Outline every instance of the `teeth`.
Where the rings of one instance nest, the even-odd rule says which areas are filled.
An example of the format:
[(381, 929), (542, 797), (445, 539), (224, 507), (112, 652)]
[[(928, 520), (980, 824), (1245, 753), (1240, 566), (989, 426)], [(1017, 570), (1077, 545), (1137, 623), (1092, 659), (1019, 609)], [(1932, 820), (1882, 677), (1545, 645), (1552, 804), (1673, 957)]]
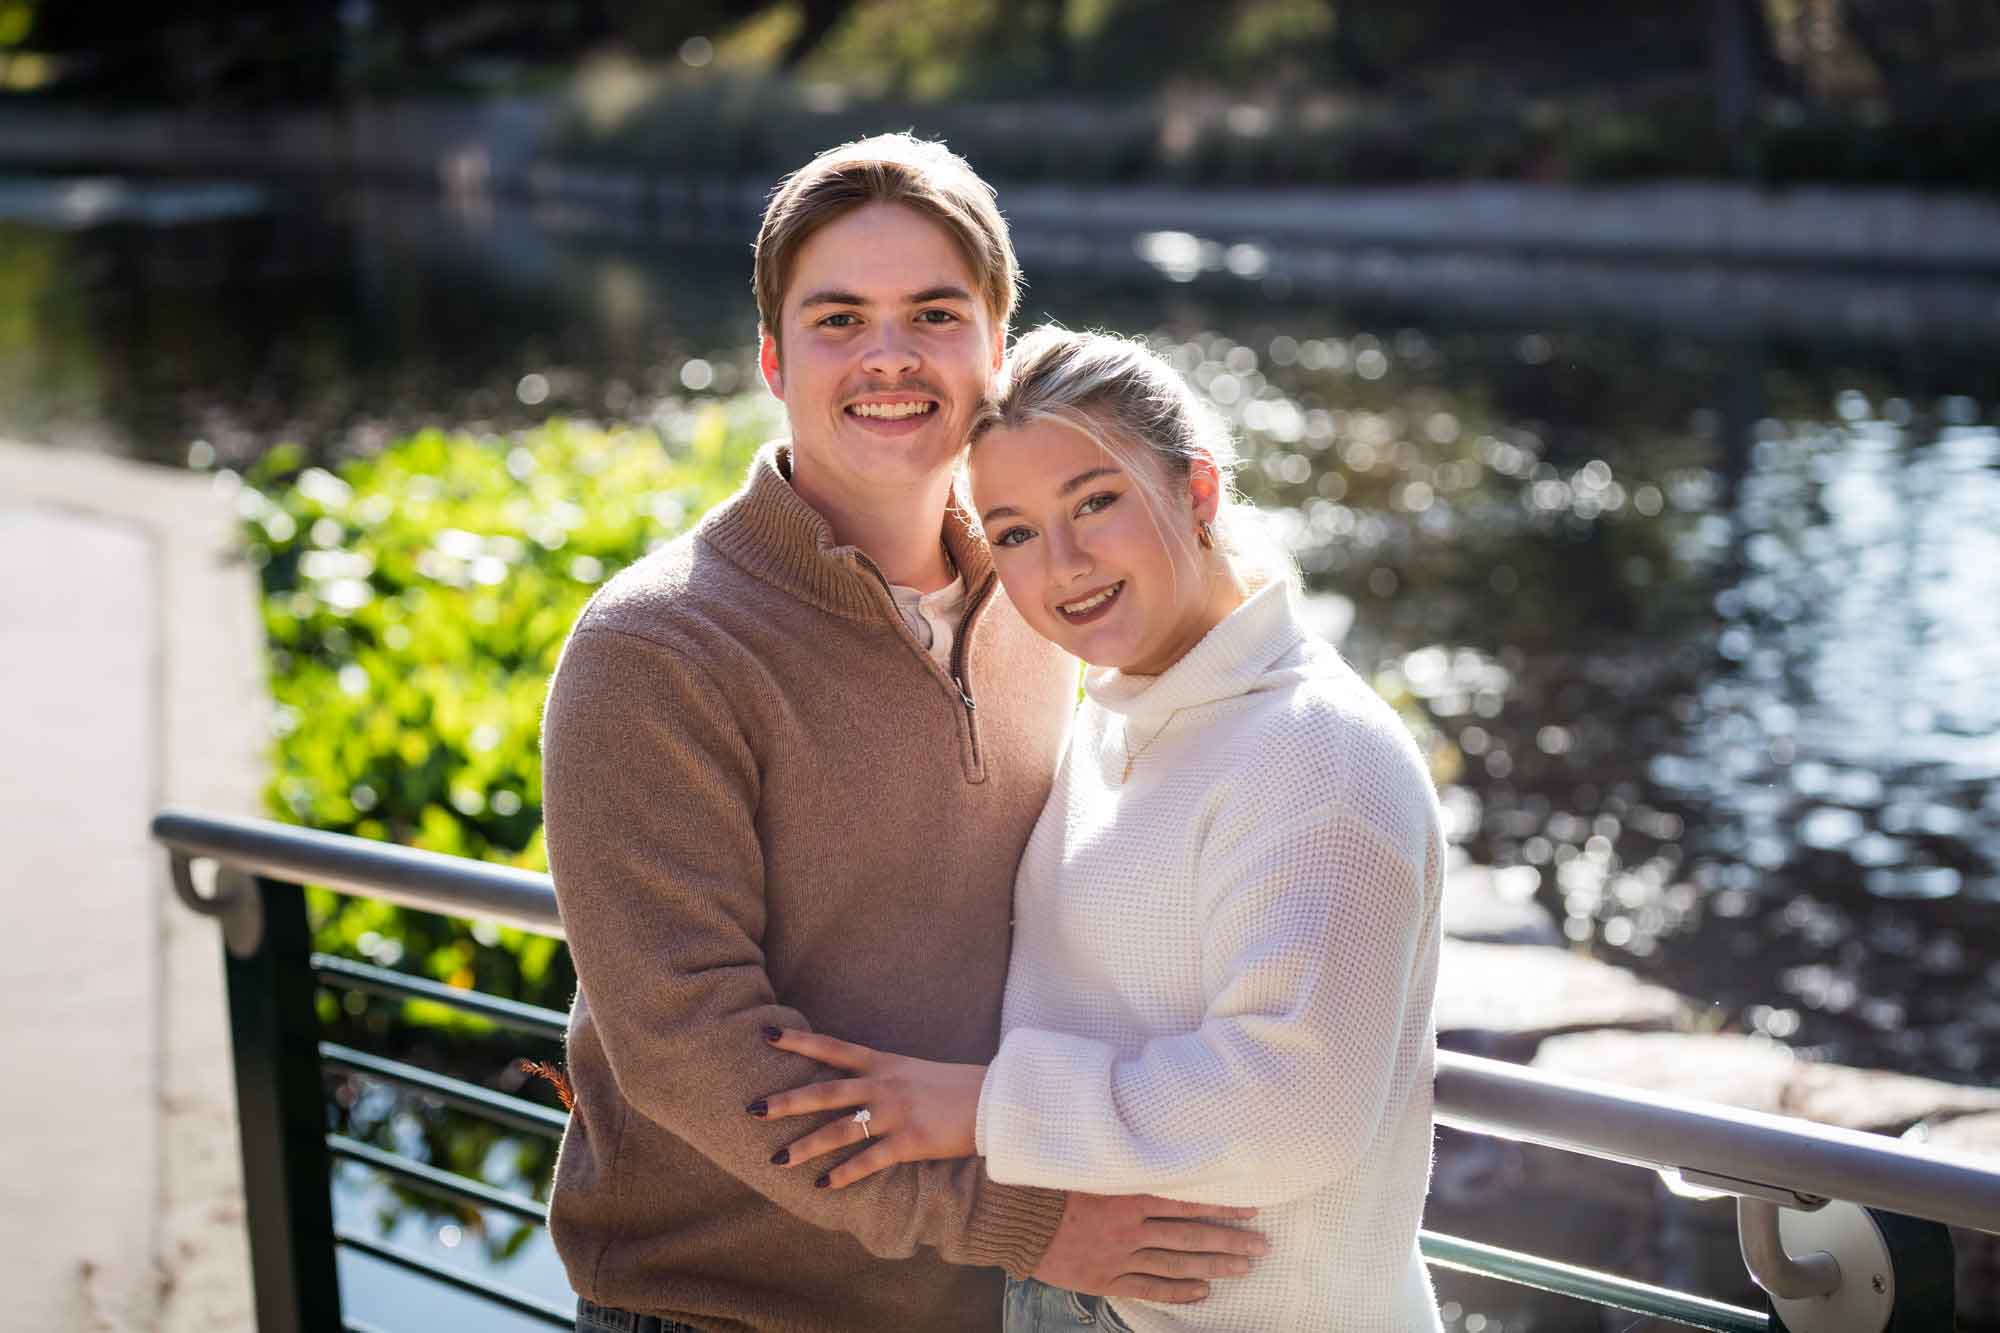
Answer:
[(1059, 609), (1068, 615), (1076, 616), (1086, 614), (1111, 600), (1122, 588), (1122, 581), (1090, 597), (1074, 603), (1059, 604)]
[(928, 413), (934, 405), (929, 402), (912, 402), (888, 404), (857, 404), (849, 408), (851, 412), (859, 416), (891, 420), (902, 419)]

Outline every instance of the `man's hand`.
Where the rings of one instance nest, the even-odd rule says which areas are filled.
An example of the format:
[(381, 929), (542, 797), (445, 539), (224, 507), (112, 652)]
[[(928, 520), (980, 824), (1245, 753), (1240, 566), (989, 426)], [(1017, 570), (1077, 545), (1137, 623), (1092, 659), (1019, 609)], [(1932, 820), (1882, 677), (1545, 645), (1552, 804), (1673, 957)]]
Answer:
[(1087, 1294), (1172, 1303), (1193, 1303), (1208, 1296), (1208, 1279), (1248, 1274), (1252, 1257), (1264, 1254), (1269, 1246), (1260, 1234), (1221, 1223), (1254, 1218), (1256, 1209), (1178, 1202), (1152, 1196), (1102, 1196), (1071, 1192), (1068, 1196), (1060, 1223), (1033, 1277), (1047, 1284)]

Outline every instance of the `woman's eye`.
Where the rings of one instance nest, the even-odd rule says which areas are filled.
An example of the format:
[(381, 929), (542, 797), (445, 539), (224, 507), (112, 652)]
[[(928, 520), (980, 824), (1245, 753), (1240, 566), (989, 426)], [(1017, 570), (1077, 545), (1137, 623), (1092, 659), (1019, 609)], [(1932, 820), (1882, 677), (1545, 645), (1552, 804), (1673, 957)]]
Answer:
[(1089, 497), (1078, 506), (1078, 514), (1083, 515), (1095, 513), (1107, 508), (1120, 497), (1115, 493), (1106, 492), (1096, 494)]
[(1024, 527), (1015, 527), (1006, 530), (992, 540), (992, 544), (996, 547), (1014, 547), (1025, 543), (1032, 535), (1030, 531)]

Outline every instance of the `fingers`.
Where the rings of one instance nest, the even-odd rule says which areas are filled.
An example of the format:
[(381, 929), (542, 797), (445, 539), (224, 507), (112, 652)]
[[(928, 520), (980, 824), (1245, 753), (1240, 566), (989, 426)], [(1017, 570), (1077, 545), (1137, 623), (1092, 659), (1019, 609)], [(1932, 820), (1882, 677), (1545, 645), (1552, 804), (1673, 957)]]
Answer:
[(817, 1187), (839, 1189), (855, 1183), (887, 1167), (898, 1164), (903, 1161), (890, 1140), (878, 1140), (875, 1144), (814, 1181)]
[(1143, 1249), (1133, 1253), (1128, 1261), (1134, 1274), (1181, 1279), (1200, 1279), (1240, 1277), (1250, 1273), (1252, 1266), (1251, 1259), (1240, 1255), (1216, 1253), (1191, 1253), (1170, 1249)]
[(863, 1141), (865, 1137), (861, 1125), (850, 1117), (835, 1120), (789, 1145), (773, 1156), (772, 1164), (782, 1166), (797, 1166), (829, 1153)]
[(867, 1103), (876, 1086), (869, 1079), (846, 1079), (808, 1085), (764, 1098), (750, 1104), (750, 1113), (761, 1118), (782, 1118), (830, 1110), (857, 1108)]
[(869, 1048), (819, 1034), (794, 1030), (766, 1028), (766, 1041), (775, 1048), (804, 1056), (835, 1068), (851, 1072), (867, 1072), (876, 1053)]
[(1148, 1205), (1148, 1214), (1153, 1217), (1170, 1218), (1210, 1218), (1236, 1220), (1247, 1220), (1256, 1216), (1259, 1211), (1253, 1207), (1227, 1206), (1168, 1199), (1151, 1195), (1141, 1197)]
[(1268, 1243), (1260, 1233), (1200, 1221), (1152, 1219), (1140, 1227), (1140, 1240), (1148, 1247), (1194, 1254), (1216, 1254), (1256, 1257), (1268, 1252)]
[(1209, 1293), (1208, 1285), (1201, 1281), (1172, 1279), (1128, 1274), (1113, 1281), (1105, 1295), (1172, 1304), (1189, 1304), (1206, 1299)]

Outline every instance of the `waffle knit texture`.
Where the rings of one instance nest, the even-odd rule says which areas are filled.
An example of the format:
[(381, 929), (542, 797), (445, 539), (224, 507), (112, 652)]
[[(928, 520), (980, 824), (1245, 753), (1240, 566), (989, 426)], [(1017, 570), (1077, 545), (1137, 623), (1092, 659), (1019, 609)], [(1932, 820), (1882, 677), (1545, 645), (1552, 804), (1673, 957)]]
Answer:
[(953, 660), (941, 666), (911, 634), (874, 563), (833, 534), (787, 483), (783, 448), (761, 452), (745, 487), (686, 535), (623, 571), (594, 598), (567, 642), (551, 688), (543, 731), (546, 846), (579, 982), (566, 1053), (577, 1103), (559, 1155), (549, 1227), (575, 1290), (589, 1301), (716, 1330), (863, 1330), (998, 1327), (1002, 1275), (1036, 1265), (1061, 1217), (1060, 1193), (992, 1183), (976, 1160), (898, 1167), (842, 1191), (814, 1189), (815, 1168), (781, 1170), (768, 1159), (817, 1122), (755, 1120), (744, 1111), (751, 1099), (831, 1075), (762, 1041), (765, 1024), (808, 1029), (941, 1061), (985, 1062), (997, 1047), (1014, 869), (1048, 791), (1075, 700), (1075, 662), (1028, 630), (997, 585), (989, 556), (955, 510), (943, 533), (969, 588)]
[(1017, 875), (1015, 936), (999, 1054), (989, 1068), (979, 1105), (978, 1144), (996, 1181), (1253, 1206), (1272, 1249), (1248, 1277), (1215, 1282), (1205, 1303), (1177, 1307), (1114, 1298), (1113, 1308), (1135, 1330), (1340, 1330), (1344, 1333), (1431, 1333), (1440, 1319), (1416, 1239), (1432, 1152), (1433, 1011), (1444, 846), (1433, 786), (1406, 727), (1330, 647), (1304, 633), (1282, 584), (1257, 591), (1159, 678), (1091, 671), (1072, 743)]

